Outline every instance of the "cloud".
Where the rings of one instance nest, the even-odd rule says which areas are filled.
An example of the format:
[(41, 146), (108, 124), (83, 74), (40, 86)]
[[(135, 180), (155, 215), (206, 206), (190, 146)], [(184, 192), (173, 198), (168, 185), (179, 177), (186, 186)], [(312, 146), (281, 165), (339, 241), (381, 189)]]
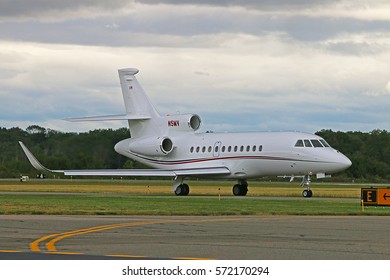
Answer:
[(112, 0), (108, 1), (100, 0), (70, 0), (66, 1), (56, 0), (37, 0), (31, 3), (31, 1), (21, 0), (2, 0), (0, 12), (0, 19), (7, 20), (11, 19), (20, 20), (56, 21), (63, 21), (67, 19), (82, 18), (95, 18), (99, 16), (107, 15), (116, 13), (120, 10), (132, 5), (134, 1), (128, 1)]
[[(5, 1), (0, 12), (0, 99), (0, 118), (5, 125), (20, 124), (28, 121), (55, 125), (54, 129), (68, 129), (72, 124), (50, 121), (67, 117), (123, 113), (123, 106), (116, 69), (124, 67), (136, 67), (140, 69), (138, 78), (162, 115), (178, 111), (200, 113), (208, 130), (278, 130), (283, 129), (313, 131), (324, 128), (348, 130), (370, 130), (376, 128), (390, 129), (390, 120), (387, 113), (389, 85), (390, 59), (390, 9), (385, 1), (371, 1), (368, 6), (364, 1), (154, 1), (37, 1), (34, 7), (23, 1)], [(92, 124), (76, 124), (89, 130)], [(107, 124), (95, 123), (99, 127)]]
[(378, 20), (389, 20), (390, 16), (389, 12), (390, 8), (390, 4), (385, 0), (377, 0), (368, 2), (364, 0), (345, 1), (331, 0), (319, 0), (315, 1), (307, 0), (297, 0), (293, 1), (285, 0), (280, 1), (268, 0), (257, 1), (253, 0), (239, 1), (235, 0), (221, 1), (215, 1), (205, 0), (203, 1), (189, 0), (182, 1), (178, 0), (138, 0), (137, 2), (150, 5), (173, 5), (177, 6), (182, 5), (216, 7), (228, 9), (232, 8), (234, 9), (241, 8), (253, 14), (262, 15), (267, 15), (277, 17), (303, 17), (301, 16), (316, 18), (322, 17), (333, 18), (353, 18), (367, 21)]
[[(390, 4), (375, 2), (363, 6), (363, 2), (335, 1), (276, 1), (243, 1), (229, 1), (217, 4), (212, 1), (116, 1), (108, 2), (87, 0), (75, 1), (40, 1), (33, 7), (24, 1), (6, 1), (0, 12), (0, 21), (3, 16), (1, 31), (3, 39), (47, 42), (48, 43), (94, 45), (129, 46), (158, 44), (158, 40), (152, 40), (156, 36), (163, 40), (162, 44), (167, 44), (171, 38), (184, 37), (189, 43), (192, 36), (228, 33), (238, 33), (259, 36), (269, 33), (283, 33), (298, 40), (307, 41), (319, 41), (331, 38), (339, 34), (369, 32), (390, 30), (390, 16), (385, 19), (381, 16), (366, 18), (359, 16), (367, 14), (374, 10), (382, 10), (385, 14), (390, 15)], [(172, 45), (176, 43), (174, 39)]]
[[(226, 117), (221, 124), (239, 131), (243, 125), (238, 120), (246, 116), (251, 120), (260, 119), (255, 128), (271, 130), (275, 127), (282, 129), (311, 130), (314, 126), (309, 122), (319, 122), (318, 116), (339, 116), (354, 112), (366, 112), (369, 104), (374, 108), (376, 103), (368, 98), (366, 92), (383, 91), (383, 85), (387, 83), (390, 66), (385, 58), (389, 56), (389, 51), (378, 57), (368, 57), (356, 55), (344, 55), (327, 51), (327, 44), (308, 45), (279, 34), (271, 34), (260, 37), (238, 34), (220, 34), (217, 39), (213, 36), (198, 37), (201, 42), (216, 40), (219, 44), (202, 48), (99, 47), (44, 44), (13, 43), (2, 47), (4, 57), (11, 57), (6, 76), (2, 78), (3, 89), (2, 100), (8, 100), (0, 106), (3, 113), (18, 119), (34, 115), (41, 121), (77, 116), (123, 113), (122, 99), (117, 77), (117, 69), (131, 66), (140, 68), (139, 79), (158, 109), (163, 114), (179, 111), (183, 113), (191, 112), (216, 119), (208, 122), (213, 130), (219, 127), (217, 113)], [(381, 99), (381, 104), (389, 104), (389, 100)], [(333, 124), (341, 125), (334, 117)], [(337, 112), (333, 106), (341, 108)], [(345, 127), (349, 119), (345, 118)]]
[(387, 94), (390, 94), (390, 80), (389, 80), (386, 85), (385, 88), (385, 92), (386, 90)]

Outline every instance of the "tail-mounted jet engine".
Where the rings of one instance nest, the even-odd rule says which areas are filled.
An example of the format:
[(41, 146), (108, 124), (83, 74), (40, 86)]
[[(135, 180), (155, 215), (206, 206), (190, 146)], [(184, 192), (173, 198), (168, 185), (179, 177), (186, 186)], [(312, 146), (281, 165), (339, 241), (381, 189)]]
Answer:
[(196, 114), (179, 114), (175, 115), (170, 115), (163, 117), (166, 119), (167, 125), (171, 130), (180, 131), (196, 131), (200, 128), (201, 124), (201, 118)]
[(171, 139), (167, 137), (152, 137), (148, 138), (144, 138), (136, 139), (130, 141), (129, 146), (130, 151), (139, 154), (150, 156), (164, 156), (172, 152), (173, 148), (173, 143)]

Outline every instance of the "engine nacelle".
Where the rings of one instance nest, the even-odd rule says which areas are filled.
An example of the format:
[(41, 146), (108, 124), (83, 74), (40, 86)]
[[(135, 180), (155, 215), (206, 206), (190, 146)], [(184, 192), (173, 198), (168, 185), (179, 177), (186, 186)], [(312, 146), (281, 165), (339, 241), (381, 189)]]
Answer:
[(130, 151), (139, 154), (150, 156), (164, 156), (169, 154), (173, 149), (174, 148), (173, 143), (171, 139), (167, 137), (151, 137), (149, 138), (144, 138), (132, 140), (129, 144), (129, 147)]
[(196, 131), (200, 128), (201, 124), (201, 118), (196, 114), (178, 114), (176, 115), (171, 115), (165, 116), (166, 122), (168, 128), (177, 131)]

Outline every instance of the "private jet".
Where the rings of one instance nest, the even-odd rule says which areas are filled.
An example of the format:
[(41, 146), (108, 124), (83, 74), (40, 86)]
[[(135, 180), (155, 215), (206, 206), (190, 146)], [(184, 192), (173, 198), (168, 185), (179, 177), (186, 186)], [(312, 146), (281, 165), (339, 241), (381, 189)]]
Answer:
[(245, 196), (248, 191), (248, 180), (266, 176), (276, 176), (289, 177), (291, 182), (296, 177), (302, 178), (301, 186), (305, 188), (302, 193), (302, 197), (312, 197), (313, 193), (310, 188), (311, 176), (319, 178), (326, 178), (332, 174), (347, 169), (352, 163), (345, 155), (333, 148), (322, 138), (313, 134), (297, 132), (239, 132), (231, 133), (199, 132), (202, 122), (198, 114), (171, 114), (164, 116), (160, 115), (152, 104), (137, 80), (136, 75), (140, 70), (134, 68), (118, 69), (126, 113), (117, 115), (76, 118), (66, 119), (73, 122), (87, 121), (127, 120), (130, 132), (130, 137), (117, 143), (114, 148), (117, 153), (151, 167), (151, 169), (113, 169), (77, 170), (51, 170), (42, 165), (22, 142), (19, 142), (23, 150), (33, 167), (42, 172), (62, 173), (67, 176), (125, 176), (134, 177), (143, 176), (170, 177), (174, 178), (173, 189), (174, 193), (179, 196), (187, 196), (191, 190), (184, 180), (190, 177), (224, 179), (232, 179), (237, 180), (232, 189), (234, 196)]

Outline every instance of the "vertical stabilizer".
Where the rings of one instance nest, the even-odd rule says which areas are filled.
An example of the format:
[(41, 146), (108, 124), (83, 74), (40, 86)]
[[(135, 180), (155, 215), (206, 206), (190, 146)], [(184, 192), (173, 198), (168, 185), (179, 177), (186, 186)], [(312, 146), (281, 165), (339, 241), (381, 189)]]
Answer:
[(122, 92), (127, 115), (133, 115), (136, 117), (143, 117), (149, 118), (160, 117), (158, 113), (151, 103), (149, 99), (146, 95), (135, 76), (140, 70), (133, 68), (128, 68), (124, 69), (118, 69)]
[(131, 136), (133, 138), (141, 137), (156, 134), (160, 129), (160, 125), (161, 117), (152, 104), (139, 83), (135, 76), (140, 70), (133, 68), (118, 69), (121, 86), (124, 102), (129, 124)]

